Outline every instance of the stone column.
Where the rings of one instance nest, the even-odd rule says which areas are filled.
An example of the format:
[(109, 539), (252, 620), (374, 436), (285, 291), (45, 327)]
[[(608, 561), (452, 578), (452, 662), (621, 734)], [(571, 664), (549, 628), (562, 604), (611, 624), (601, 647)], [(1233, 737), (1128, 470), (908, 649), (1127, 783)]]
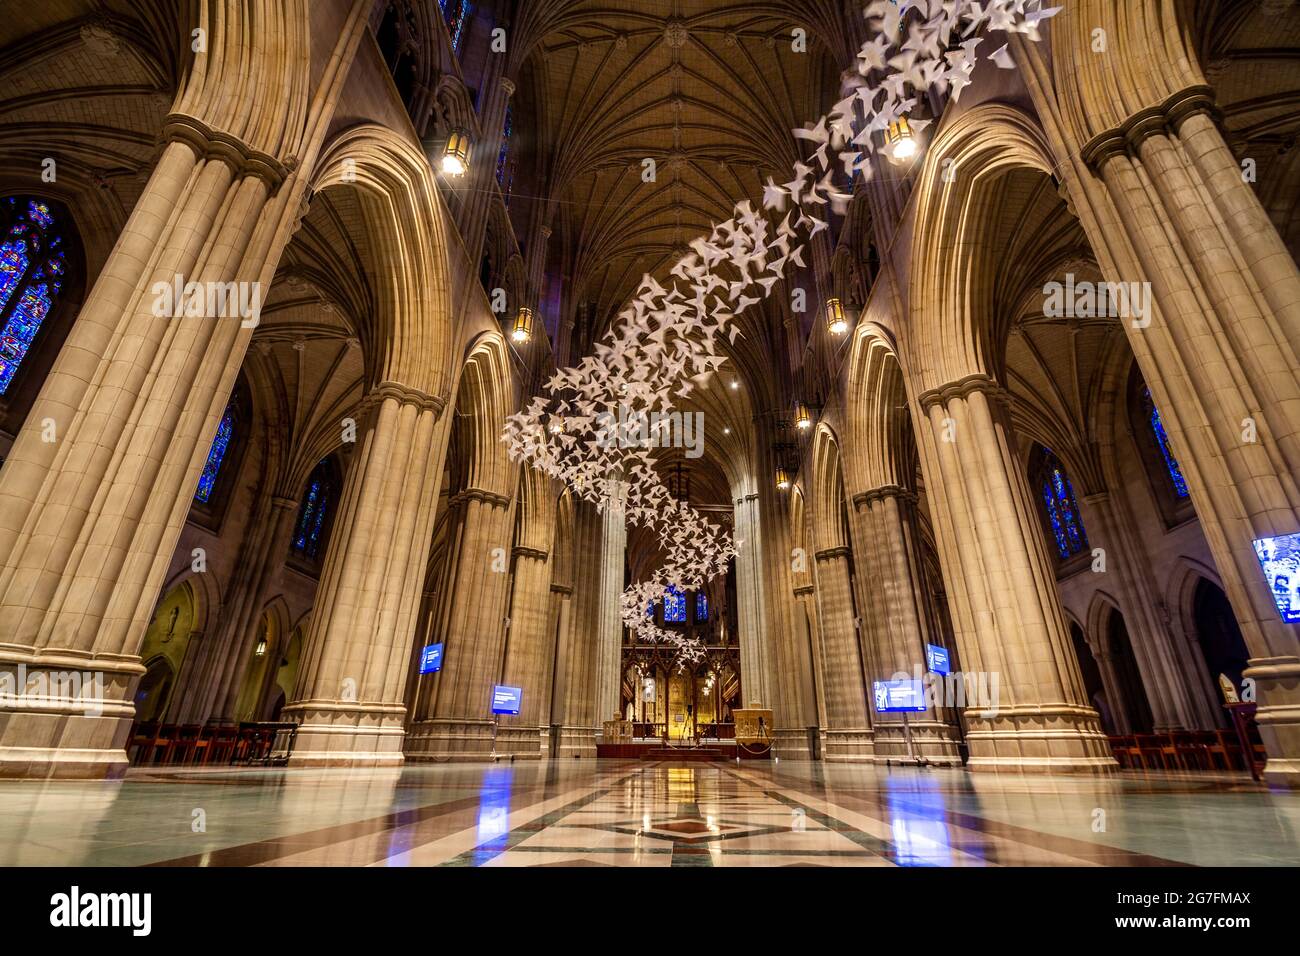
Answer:
[(1198, 515), (1252, 658), (1245, 675), (1257, 681), (1258, 724), (1269, 756), (1264, 775), (1273, 782), (1300, 786), (1300, 640), (1295, 626), (1283, 622), (1252, 547), (1254, 539), (1300, 532), (1300, 378), (1300, 273), (1212, 119), (1212, 90), (1192, 85), (1091, 139), (1081, 157), (1106, 186), (1093, 225), (1100, 246), (1149, 282), (1158, 310), (1146, 328), (1125, 321), (1131, 345), (1162, 415)]
[(190, 679), (178, 685), (172, 697), (181, 704), (173, 719), (181, 723), (205, 723), (208, 719), (232, 720), (260, 622), (260, 615), (278, 581), (293, 531), (299, 503), (293, 499), (276, 495), (270, 499), (249, 528), (221, 614), (217, 632), (210, 641), (205, 642)]
[[(1105, 772), (1116, 768), (1096, 713), (1087, 703), (1050, 563), (1024, 475), (1019, 467), (1000, 390), (984, 376), (975, 376), (918, 396), (916, 431), (940, 534), (948, 537), (941, 548), (960, 657), (966, 674), (969, 765), (972, 770), (1088, 771)], [(970, 700), (972, 689), (987, 685), (990, 700)]]
[(873, 755), (873, 738), (868, 706), (868, 698), (854, 612), (848, 547), (837, 547), (819, 550), (815, 556), (816, 594), (822, 639), (823, 664), (822, 681), (824, 696), (825, 722), (821, 729), (823, 759), (835, 761), (870, 761)]
[(460, 492), (450, 504), (459, 510), (456, 556), (440, 594), (439, 640), (444, 644), (443, 665), (428, 689), (424, 712), (419, 715), (406, 751), (410, 757), (449, 754), (486, 756), (491, 752), (494, 720), (491, 709), (493, 687), (501, 681), (506, 639), (505, 623), (509, 596), (509, 552), (514, 511), (511, 496), (477, 488)]
[(383, 383), (366, 396), (363, 432), (350, 464), (326, 554), (293, 702), (284, 709), (285, 716), (301, 724), (291, 764), (322, 766), (388, 766), (402, 764), (405, 682), (416, 630), (450, 415), (439, 421), (445, 401), (393, 383)]
[(549, 694), (553, 649), (549, 625), (551, 567), (548, 552), (520, 545), (513, 548), (514, 568), (508, 632), (502, 683), (523, 688), (520, 715), (501, 717), (496, 752), (535, 757), (542, 755), (546, 744), (548, 730), (543, 725), (543, 716), (549, 713)]
[(570, 603), (567, 626), (560, 633), (561, 649), (557, 666), (559, 686), (555, 698), (558, 709), (551, 722), (561, 724), (560, 753), (561, 757), (594, 757), (598, 724), (596, 709), (596, 654), (599, 607), (599, 591), (594, 581), (584, 585), (576, 570), (599, 558), (603, 534), (602, 519), (588, 503), (580, 502), (574, 512), (574, 545), (575, 574), (574, 591)]
[[(465, 200), (460, 207), (457, 225), (470, 261), (476, 265), (482, 257), (491, 203), (497, 194), (495, 178), (496, 164), (503, 138), (506, 109), (515, 90), (513, 81), (498, 74), (496, 80), (485, 76), (484, 83), (488, 92), (482, 115), (482, 138), (471, 146), (470, 168), (466, 178), (468, 184), (464, 191)], [(488, 70), (496, 73), (496, 66), (506, 58), (501, 56), (488, 56)]]
[(825, 664), (820, 631), (818, 624), (815, 588), (811, 583), (796, 585), (793, 592), (795, 605), (793, 614), (803, 618), (802, 624), (796, 620), (794, 633), (807, 645), (807, 654), (811, 662), (808, 693), (814, 705), (811, 719), (815, 720), (819, 732), (826, 724), (824, 681), (819, 692), (818, 685), (821, 675), (825, 674)]
[[(872, 645), (864, 655), (867, 665), (866, 690), (870, 692), (875, 681), (887, 680), (904, 673), (911, 680), (927, 674), (926, 644), (943, 644), (931, 628), (925, 605), (928, 590), (919, 566), (913, 494), (894, 484), (855, 495), (851, 524), (855, 554), (864, 555), (864, 573), (857, 575), (863, 586), (861, 638)], [(945, 693), (953, 681), (937, 676), (925, 678), (930, 710), (907, 717), (914, 751), (933, 763), (960, 765), (958, 730)], [(899, 758), (908, 754), (901, 715), (872, 713), (876, 758)]]
[(1131, 519), (1119, 512), (1127, 510), (1107, 491), (1081, 499), (1084, 522), (1091, 543), (1105, 550), (1107, 580), (1117, 582), (1117, 595), (1153, 714), (1154, 728), (1157, 732), (1216, 727), (1217, 723), (1200, 691), (1193, 661), (1180, 651), (1166, 623), (1161, 619), (1158, 601), (1148, 577), (1149, 559), (1134, 533)]
[(598, 582), (599, 594), (597, 641), (597, 678), (596, 719), (598, 727), (619, 714), (623, 625), (621, 619), (620, 599), (625, 583), (626, 544), (627, 538), (626, 519), (620, 487), (606, 502), (602, 515), (602, 537), (600, 570)]
[[(563, 657), (565, 640), (570, 624), (572, 601), (572, 588), (566, 584), (554, 583), (551, 585), (552, 609), (548, 639), (549, 656), (547, 666), (548, 689), (542, 723), (544, 734), (548, 739), (553, 726), (562, 724), (564, 711), (565, 674)], [(544, 744), (545, 752), (550, 755), (549, 744)]]
[[(157, 288), (173, 288), (176, 275), (201, 282), (255, 279), (264, 261), (249, 262), (254, 230), (283, 171), (277, 161), (224, 141), (222, 150), (196, 122), (177, 119), (168, 128), (168, 144), (66, 341), (0, 476), (0, 668), (23, 663), (31, 674), (79, 670), (103, 674), (103, 686), (93, 707), (52, 706), (29, 712), (7, 708), (0, 716), (0, 776), (105, 776), (126, 770), (125, 740), (134, 712), (129, 693), (143, 669), (135, 655), (189, 506), (192, 491), (252, 329), (235, 317), (197, 316), (154, 316)], [(53, 423), (58, 440), (43, 441), (45, 422)]]
[(734, 509), (734, 537), (738, 552), (736, 559), (737, 618), (741, 673), (741, 697), (744, 707), (756, 703), (766, 706), (772, 705), (766, 626), (767, 614), (764, 575), (765, 556), (761, 534), (758, 493), (755, 489), (736, 498)]
[[(213, 40), (187, 60), (183, 83), (163, 127), (161, 157), (93, 287), (0, 474), (0, 667), (19, 664), (38, 674), (74, 670), (102, 675), (90, 707), (60, 703), (31, 710), (8, 708), (0, 716), (0, 776), (103, 776), (124, 773), (134, 685), (143, 670), (136, 654), (255, 322), (253, 297), (264, 300), (255, 284), (269, 284), (306, 190), (306, 181), (365, 25), (365, 5), (357, 1), (340, 23), (323, 69), (313, 77), (306, 6), (261, 0), (212, 0), (195, 8), (199, 25)], [(207, 293), (242, 282), (247, 308), (198, 306), (192, 293), (182, 295), (192, 315), (174, 318), (160, 292), (178, 279)], [(58, 436), (52, 443), (41, 434), (51, 422)], [(241, 43), (214, 42), (217, 38), (240, 37)]]

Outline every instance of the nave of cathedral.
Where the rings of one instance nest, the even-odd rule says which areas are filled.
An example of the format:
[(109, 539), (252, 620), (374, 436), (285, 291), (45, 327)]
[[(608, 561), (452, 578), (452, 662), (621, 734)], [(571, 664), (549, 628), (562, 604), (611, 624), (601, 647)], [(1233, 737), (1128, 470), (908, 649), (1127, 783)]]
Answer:
[[(0, 32), (0, 775), (0, 865), (365, 865), (1261, 865), (1300, 860), (1300, 3), (1284, 0), (1013, 0), (888, 2), (677, 0), (54, 0), (6, 7)], [(209, 829), (188, 829), (201, 792)]]

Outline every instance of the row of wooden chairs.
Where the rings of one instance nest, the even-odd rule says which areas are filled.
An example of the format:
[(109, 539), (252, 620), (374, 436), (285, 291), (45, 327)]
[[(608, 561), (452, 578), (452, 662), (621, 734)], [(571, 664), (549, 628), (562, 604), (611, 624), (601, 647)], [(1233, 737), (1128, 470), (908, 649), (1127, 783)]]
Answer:
[(284, 724), (228, 723), (202, 725), (149, 722), (138, 724), (133, 728), (127, 754), (132, 765), (213, 765), (270, 762), (276, 750), (277, 737), (293, 726)]
[(1113, 754), (1123, 769), (1141, 769), (1195, 771), (1233, 771), (1250, 770), (1247, 759), (1261, 765), (1265, 758), (1262, 743), (1254, 744), (1249, 754), (1244, 754), (1235, 732), (1222, 730), (1206, 731), (1175, 731), (1163, 733), (1113, 736), (1109, 738)]

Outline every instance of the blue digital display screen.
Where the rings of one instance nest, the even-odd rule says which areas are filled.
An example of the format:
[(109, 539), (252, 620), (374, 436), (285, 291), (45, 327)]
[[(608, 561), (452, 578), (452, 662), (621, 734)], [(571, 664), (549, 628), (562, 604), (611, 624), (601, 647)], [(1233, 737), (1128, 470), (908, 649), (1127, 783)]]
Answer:
[(515, 715), (519, 714), (522, 694), (521, 688), (502, 685), (496, 685), (493, 691), (492, 713), (499, 714)]
[(1300, 623), (1300, 533), (1256, 539), (1253, 544), (1264, 575), (1282, 619), (1288, 623)]
[(424, 674), (436, 672), (441, 669), (443, 648), (443, 643), (437, 643), (425, 647), (422, 651), (420, 661), (419, 673)]
[(924, 697), (923, 682), (919, 680), (903, 679), (904, 680), (874, 681), (874, 691), (875, 709), (878, 713), (897, 712), (922, 712), (927, 709)]
[(926, 644), (927, 668), (930, 672), (941, 675), (948, 675), (950, 671), (949, 657), (947, 649), (936, 645)]

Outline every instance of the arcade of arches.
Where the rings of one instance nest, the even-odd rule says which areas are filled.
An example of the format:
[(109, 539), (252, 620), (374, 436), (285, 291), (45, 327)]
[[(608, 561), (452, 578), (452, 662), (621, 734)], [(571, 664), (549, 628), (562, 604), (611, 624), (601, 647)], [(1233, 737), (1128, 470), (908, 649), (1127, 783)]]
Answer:
[[(619, 594), (664, 561), (657, 538), (509, 457), (501, 429), (555, 371), (589, 353), (648, 273), (661, 279), (691, 241), (807, 153), (791, 132), (829, 109), (868, 29), (854, 3), (600, 0), (65, 0), (11, 7), (0, 25), (0, 324), (0, 669), (52, 681), (72, 670), (102, 675), (94, 709), (65, 698), (0, 706), (0, 777), (111, 778), (197, 753), (153, 745), (168, 732), (293, 723), (289, 768), (376, 768), (503, 757), (566, 763), (663, 747), (867, 766), (921, 760), (972, 780), (998, 772), (1123, 776), (1135, 767), (1244, 773), (1255, 762), (1270, 786), (1300, 786), (1300, 531), (1300, 5), (1282, 0), (1068, 0), (1037, 42), (1012, 42), (1014, 68), (978, 70), (960, 99), (922, 98), (915, 159), (882, 163), (769, 298), (739, 316), (723, 373), (682, 400), (682, 414), (703, 424), (698, 443), (655, 452), (673, 493), (731, 531), (740, 545), (726, 575), (670, 593), (646, 612), (705, 647), (698, 662), (632, 639), (620, 620)], [(876, 689), (906, 689), (900, 671), (941, 692), (911, 717), (877, 710)], [(189, 281), (224, 291), (218, 315), (182, 307)], [(1223, 760), (1142, 763), (1142, 740)], [(1125, 282), (1127, 314), (1090, 307), (1087, 292)], [(520, 688), (518, 713), (493, 719), (495, 686)], [(759, 744), (736, 743), (738, 720), (763, 713)], [(953, 676), (934, 683), (927, 646), (944, 650)], [(1096, 26), (1123, 41), (1093, 53)], [(461, 176), (443, 159), (468, 141)], [(1260, 540), (1292, 561), (1262, 562)]]

